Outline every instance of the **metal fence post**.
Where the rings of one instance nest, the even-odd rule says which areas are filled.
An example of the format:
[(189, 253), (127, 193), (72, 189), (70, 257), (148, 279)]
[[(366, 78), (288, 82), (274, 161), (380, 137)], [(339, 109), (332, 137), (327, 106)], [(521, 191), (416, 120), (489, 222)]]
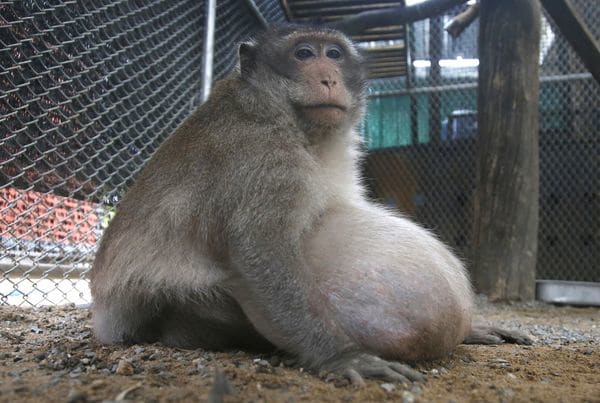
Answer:
[(202, 93), (202, 102), (205, 102), (209, 97), (212, 85), (213, 70), (214, 48), (215, 18), (216, 20), (216, 0), (207, 0), (206, 5), (206, 19), (205, 21), (203, 59), (203, 70)]

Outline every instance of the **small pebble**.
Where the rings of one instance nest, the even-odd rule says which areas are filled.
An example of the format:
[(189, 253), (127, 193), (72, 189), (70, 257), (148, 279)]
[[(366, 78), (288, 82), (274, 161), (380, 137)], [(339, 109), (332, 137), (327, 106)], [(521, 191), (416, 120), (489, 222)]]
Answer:
[(125, 359), (121, 359), (118, 363), (115, 372), (116, 374), (121, 375), (128, 376), (133, 374), (134, 370), (133, 365), (129, 361)]
[(209, 368), (204, 365), (200, 363), (198, 363), (196, 367), (196, 373), (202, 377), (205, 377), (209, 375), (211, 371), (210, 370)]
[(415, 401), (415, 397), (411, 392), (407, 391), (403, 391), (401, 395), (402, 399), (402, 403), (414, 403)]
[(380, 385), (382, 388), (388, 392), (392, 392), (395, 388), (395, 385), (390, 383), (385, 383)]
[(497, 358), (489, 361), (488, 364), (489, 367), (498, 369), (511, 367), (511, 363), (505, 359)]
[(84, 356), (90, 359), (92, 359), (96, 358), (96, 353), (94, 351), (90, 350), (86, 350), (84, 353)]
[(33, 333), (38, 334), (42, 334), (43, 332), (44, 331), (35, 325), (33, 325), (30, 330)]
[(273, 367), (269, 366), (257, 366), (256, 368), (256, 372), (259, 373), (265, 373), (270, 374), (275, 373), (275, 369)]
[(76, 378), (80, 376), (81, 376), (84, 371), (82, 367), (79, 366), (77, 367), (69, 373), (69, 377), (72, 378)]
[(270, 363), (267, 361), (263, 359), (256, 359), (255, 358), (254, 363), (261, 367), (270, 367)]

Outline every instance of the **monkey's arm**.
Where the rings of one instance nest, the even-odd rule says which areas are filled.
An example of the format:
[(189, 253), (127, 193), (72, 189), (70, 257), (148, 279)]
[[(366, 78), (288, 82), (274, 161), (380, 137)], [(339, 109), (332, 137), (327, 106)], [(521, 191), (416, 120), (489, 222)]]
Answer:
[(315, 286), (303, 276), (306, 272), (305, 263), (298, 249), (299, 240), (286, 239), (286, 234), (274, 232), (269, 237), (251, 235), (247, 232), (243, 239), (244, 252), (235, 255), (234, 266), (243, 268), (243, 273), (238, 283), (234, 282), (233, 293), (250, 320), (260, 333), (275, 345), (298, 356), (302, 365), (317, 371), (337, 372), (348, 378), (354, 384), (363, 385), (363, 377), (383, 379), (396, 382), (420, 381), (424, 379), (421, 374), (407, 366), (396, 362), (389, 362), (363, 351), (346, 336), (319, 301), (311, 300), (310, 289)]
[(320, 211), (318, 199), (311, 189), (314, 185), (306, 182), (302, 176), (293, 174), (293, 167), (286, 168), (284, 162), (278, 161), (275, 169), (256, 175), (261, 177), (260, 185), (246, 189), (246, 195), (250, 194), (239, 207), (232, 220), (235, 224), (229, 239), (231, 264), (239, 277), (231, 283), (231, 291), (250, 320), (260, 333), (279, 348), (297, 354), (301, 364), (312, 369), (342, 373), (354, 383), (360, 384), (363, 377), (378, 378), (394, 381), (423, 380), (421, 374), (402, 364), (386, 361), (364, 351), (345, 334), (320, 297), (315, 280), (318, 268), (309, 268), (304, 260), (303, 237)]

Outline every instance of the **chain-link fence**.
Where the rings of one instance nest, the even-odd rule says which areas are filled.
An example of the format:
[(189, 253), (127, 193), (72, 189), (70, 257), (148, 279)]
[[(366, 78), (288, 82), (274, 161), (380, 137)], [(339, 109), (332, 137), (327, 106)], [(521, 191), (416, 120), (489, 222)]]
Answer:
[[(89, 293), (85, 277), (102, 231), (121, 195), (164, 138), (174, 130), (201, 101), (202, 61), (205, 19), (205, 2), (176, 0), (132, 1), (114, 0), (68, 1), (27, 0), (0, 2), (0, 211), (0, 303), (29, 304), (89, 302)], [(253, 13), (248, 2), (231, 0), (217, 2), (214, 76), (220, 78), (235, 65), (234, 43), (260, 27), (259, 18), (282, 21), (286, 18), (277, 2), (255, 2), (258, 10)]]
[[(442, 27), (467, 6), (460, 6), (440, 17), (414, 23), (409, 28), (409, 70), (406, 78), (378, 81), (372, 85), (373, 92), (364, 129), (370, 151), (365, 169), (373, 195), (384, 203), (395, 206), (434, 230), (468, 261), (470, 244), (475, 180), (475, 143), (477, 135), (477, 55), (478, 19), (454, 40)], [(540, 217), (537, 274), (538, 279), (600, 281), (600, 108), (600, 86), (585, 69), (578, 57), (548, 16), (544, 15), (542, 24), (540, 114)], [(598, 41), (600, 35), (600, 9), (596, 0), (576, 0), (575, 5)]]
[[(0, 2), (0, 302), (15, 304), (90, 302), (85, 273), (89, 268), (99, 238), (123, 192), (161, 142), (201, 102), (206, 1), (170, 0), (139, 1), (99, 0), (83, 1), (28, 0)], [(458, 7), (444, 16), (415, 23), (399, 31), (403, 39), (389, 42), (386, 49), (394, 54), (394, 68), (406, 72), (406, 76), (372, 80), (368, 115), (363, 126), (366, 147), (371, 151), (365, 165), (365, 175), (373, 196), (400, 209), (437, 232), (463, 255), (468, 258), (475, 173), (475, 139), (477, 135), (477, 20), (454, 40), (443, 29), (444, 24), (464, 7)], [(539, 278), (600, 281), (598, 244), (600, 235), (599, 166), (600, 89), (550, 20), (544, 20), (541, 51), (542, 75), (540, 110), (541, 166)], [(279, 1), (217, 0), (213, 78), (220, 79), (236, 64), (235, 44), (261, 27), (263, 22), (286, 20)], [(600, 15), (594, 0), (577, 0), (577, 7), (598, 39)], [(408, 45), (408, 69), (402, 60), (405, 49), (396, 54), (393, 50)], [(373, 76), (386, 76), (380, 69)]]

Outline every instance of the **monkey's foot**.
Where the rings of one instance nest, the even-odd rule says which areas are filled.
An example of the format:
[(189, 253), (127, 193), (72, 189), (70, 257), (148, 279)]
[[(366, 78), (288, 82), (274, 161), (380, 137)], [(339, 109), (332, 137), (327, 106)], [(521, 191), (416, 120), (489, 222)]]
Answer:
[(515, 330), (509, 330), (500, 328), (484, 326), (476, 326), (472, 328), (471, 333), (467, 336), (463, 342), (463, 344), (471, 344), (494, 345), (505, 343), (512, 343), (522, 345), (529, 345), (533, 344), (533, 340), (530, 337), (523, 333)]
[(397, 362), (387, 361), (370, 354), (362, 354), (349, 357), (342, 357), (331, 363), (331, 367), (336, 369), (334, 371), (348, 379), (354, 386), (365, 386), (364, 378), (386, 380), (384, 381), (405, 383), (416, 382), (425, 382), (425, 377), (421, 373), (404, 364)]

